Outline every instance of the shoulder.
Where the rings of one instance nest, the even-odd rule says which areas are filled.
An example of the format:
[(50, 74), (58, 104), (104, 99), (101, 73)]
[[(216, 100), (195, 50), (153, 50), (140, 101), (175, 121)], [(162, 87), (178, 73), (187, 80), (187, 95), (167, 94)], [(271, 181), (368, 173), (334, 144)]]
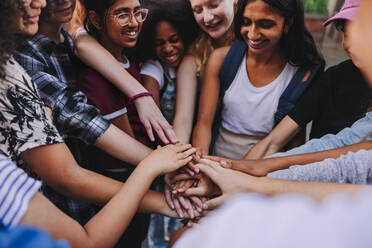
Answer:
[(224, 47), (218, 48), (213, 51), (210, 56), (210, 58), (222, 60), (225, 59), (225, 58), (229, 51), (231, 47), (232, 46), (226, 46)]
[(162, 66), (158, 60), (148, 60), (142, 65), (141, 70), (141, 74), (145, 74), (149, 73), (151, 74), (152, 72), (157, 73), (163, 73), (164, 71), (162, 67)]

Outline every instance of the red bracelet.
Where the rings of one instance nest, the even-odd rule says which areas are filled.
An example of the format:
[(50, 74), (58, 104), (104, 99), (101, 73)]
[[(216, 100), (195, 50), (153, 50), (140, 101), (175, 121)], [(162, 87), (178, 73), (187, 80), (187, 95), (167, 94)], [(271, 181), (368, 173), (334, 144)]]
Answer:
[(150, 92), (143, 92), (135, 95), (131, 97), (130, 96), (129, 103), (129, 104), (133, 104), (135, 100), (141, 97), (148, 96), (153, 96), (153, 94), (150, 90)]

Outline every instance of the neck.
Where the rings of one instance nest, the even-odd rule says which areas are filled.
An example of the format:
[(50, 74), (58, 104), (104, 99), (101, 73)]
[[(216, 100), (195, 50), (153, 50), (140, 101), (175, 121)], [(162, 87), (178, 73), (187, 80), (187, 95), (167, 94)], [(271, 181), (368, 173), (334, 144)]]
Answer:
[(58, 23), (54, 23), (40, 22), (39, 27), (39, 33), (40, 33), (46, 36), (57, 43), (62, 43), (64, 40), (63, 35), (62, 37), (61, 32), (63, 24)]
[(107, 36), (103, 35), (102, 35), (101, 39), (101, 43), (103, 47), (104, 47), (120, 62), (125, 63), (126, 61), (125, 57), (123, 55), (123, 47), (119, 46), (111, 41)]
[(233, 25), (231, 25), (231, 26), (227, 32), (224, 35), (217, 39), (214, 39), (212, 42), (213, 47), (216, 48), (222, 47), (225, 46), (230, 45), (234, 39), (234, 34)]
[(247, 59), (249, 59), (258, 65), (277, 64), (282, 64), (287, 62), (285, 57), (281, 50), (278, 48), (274, 49), (271, 51), (266, 51), (260, 54), (258, 54), (250, 52), (250, 50), (248, 47), (248, 54)]

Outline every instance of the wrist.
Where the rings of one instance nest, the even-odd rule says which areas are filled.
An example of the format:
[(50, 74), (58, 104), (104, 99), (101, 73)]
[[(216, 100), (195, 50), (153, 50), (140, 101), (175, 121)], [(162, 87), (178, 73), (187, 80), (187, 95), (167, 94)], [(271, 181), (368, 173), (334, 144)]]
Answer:
[(143, 98), (150, 96), (151, 96), (152, 98), (153, 94), (150, 90), (149, 92), (145, 91), (134, 95), (129, 98), (129, 104), (132, 104), (138, 100), (138, 99)]

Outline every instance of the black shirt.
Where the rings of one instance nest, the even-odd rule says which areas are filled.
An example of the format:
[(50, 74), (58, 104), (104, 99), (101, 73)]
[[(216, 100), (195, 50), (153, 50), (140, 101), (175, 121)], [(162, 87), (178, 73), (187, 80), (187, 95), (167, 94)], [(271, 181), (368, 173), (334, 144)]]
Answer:
[(304, 127), (308, 122), (313, 121), (310, 138), (319, 138), (326, 134), (330, 133), (334, 134), (340, 131), (346, 127), (350, 127), (355, 121), (363, 117), (368, 107), (371, 96), (371, 91), (366, 81), (360, 71), (350, 59), (326, 70), (321, 76), (314, 80), (312, 84), (304, 93), (300, 98), (294, 109), (288, 114), (299, 126)]

